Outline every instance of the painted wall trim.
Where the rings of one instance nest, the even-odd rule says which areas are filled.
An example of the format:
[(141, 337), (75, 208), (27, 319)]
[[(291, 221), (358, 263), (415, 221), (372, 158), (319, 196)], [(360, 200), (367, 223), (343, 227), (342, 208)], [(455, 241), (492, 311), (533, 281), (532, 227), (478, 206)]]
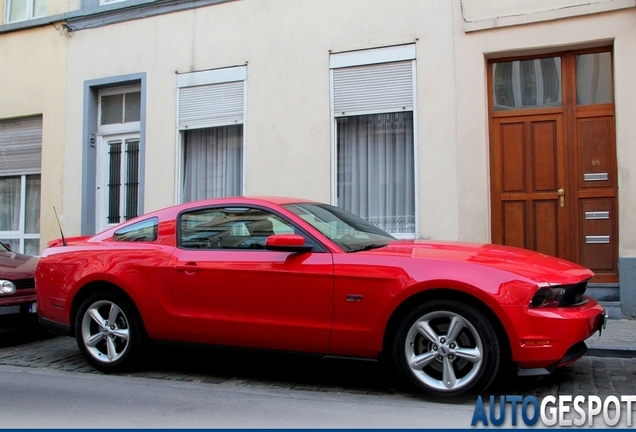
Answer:
[(461, 1), (464, 24), (464, 30), (466, 33), (497, 28), (554, 20), (613, 11), (623, 9), (636, 7), (636, 0), (602, 0), (579, 5), (552, 9), (548, 10), (510, 15), (499, 16), (474, 20), (467, 19), (465, 11), (464, 1)]
[(100, 27), (121, 22), (150, 17), (159, 15), (234, 1), (236, 0), (128, 0), (124, 2), (116, 2), (99, 6), (97, 2), (86, 1), (82, 9), (12, 23), (0, 24), (0, 34), (47, 26), (51, 25), (63, 35), (67, 35), (69, 32)]
[[(68, 14), (67, 23), (70, 31), (78, 31), (86, 29), (90, 29), (127, 21), (145, 18), (176, 12), (225, 3), (237, 0), (166, 0), (152, 1), (142, 0), (130, 7), (106, 8), (103, 6), (96, 8), (85, 9), (80, 13)], [(112, 5), (120, 5), (123, 3), (119, 2)]]
[(90, 137), (97, 134), (97, 93), (99, 89), (132, 84), (141, 84), (140, 131), (139, 180), (140, 184), (139, 193), (139, 214), (144, 214), (145, 190), (145, 167), (146, 145), (146, 98), (147, 83), (146, 72), (131, 74), (84, 81), (83, 110), (82, 161), (81, 214), (81, 235), (91, 235), (96, 233), (96, 222), (95, 218), (96, 206), (96, 178), (95, 174), (96, 170), (97, 154), (95, 144)]

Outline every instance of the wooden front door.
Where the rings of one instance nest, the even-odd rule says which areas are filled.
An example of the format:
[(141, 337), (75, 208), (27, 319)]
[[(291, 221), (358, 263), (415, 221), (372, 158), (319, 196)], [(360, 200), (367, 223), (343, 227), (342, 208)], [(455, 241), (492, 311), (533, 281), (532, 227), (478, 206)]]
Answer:
[(596, 274), (594, 281), (613, 283), (618, 281), (617, 171), (616, 166), (614, 114), (611, 78), (611, 50), (570, 52), (544, 57), (492, 61), (489, 65), (490, 99), (491, 226), (493, 242), (530, 249), (576, 262), (592, 269)]

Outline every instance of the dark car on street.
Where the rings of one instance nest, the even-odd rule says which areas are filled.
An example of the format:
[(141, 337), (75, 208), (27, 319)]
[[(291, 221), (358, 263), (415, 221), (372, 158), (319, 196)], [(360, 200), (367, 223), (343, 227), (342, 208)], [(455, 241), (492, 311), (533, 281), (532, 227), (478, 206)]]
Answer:
[(24, 314), (37, 313), (37, 308), (34, 275), (38, 261), (37, 257), (25, 255), (11, 251), (8, 246), (0, 242), (0, 314), (6, 314), (15, 312), (19, 312)]

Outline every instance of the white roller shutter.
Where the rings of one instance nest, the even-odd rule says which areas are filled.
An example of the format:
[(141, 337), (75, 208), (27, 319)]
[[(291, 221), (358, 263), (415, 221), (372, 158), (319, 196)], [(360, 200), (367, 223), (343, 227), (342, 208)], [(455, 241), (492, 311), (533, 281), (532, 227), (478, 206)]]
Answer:
[(333, 101), (334, 117), (370, 113), (393, 112), (407, 110), (413, 110), (413, 61), (390, 63), (333, 69)]
[(244, 81), (182, 88), (179, 91), (179, 129), (185, 129), (202, 128), (243, 123), (244, 103)]
[(0, 176), (24, 175), (31, 174), (37, 174), (41, 172), (42, 128), (42, 116), (36, 117), (7, 120), (0, 121)]
[(244, 123), (244, 108), (246, 67), (239, 67), (183, 74), (178, 77), (179, 96), (178, 111), (178, 122), (180, 130), (223, 126)]

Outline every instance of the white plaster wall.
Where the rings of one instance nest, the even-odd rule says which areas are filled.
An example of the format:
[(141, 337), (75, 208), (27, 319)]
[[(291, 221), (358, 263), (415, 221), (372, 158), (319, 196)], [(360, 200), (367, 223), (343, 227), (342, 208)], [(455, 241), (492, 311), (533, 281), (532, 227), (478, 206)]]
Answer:
[(79, 233), (81, 216), (80, 184), (83, 101), (84, 81), (146, 71), (148, 81), (146, 127), (146, 212), (175, 203), (177, 138), (175, 126), (176, 106), (176, 70), (180, 73), (247, 64), (246, 195), (290, 195), (330, 202), (331, 162), (331, 126), (329, 94), (329, 53), (410, 43), (417, 43), (418, 117), (420, 228), (423, 237), (457, 238), (457, 201), (455, 163), (455, 117), (452, 3), (447, 1), (422, 2), (418, 0), (401, 0), (397, 2), (280, 0), (246, 0), (73, 33), (69, 41), (68, 98), (64, 191), (65, 213), (71, 230)]
[(636, 67), (636, 36), (636, 8), (466, 33), (461, 1), (440, 1), (399, 0), (384, 2), (321, 0), (246, 0), (76, 32), (69, 38), (67, 106), (63, 188), (66, 222), (70, 232), (79, 233), (82, 210), (80, 196), (83, 91), (84, 81), (142, 72), (147, 73), (146, 174), (146, 212), (176, 202), (178, 137), (175, 127), (176, 105), (176, 73), (247, 64), (246, 175), (246, 195), (291, 195), (329, 202), (331, 176), (331, 124), (329, 100), (329, 53), (413, 43), (417, 46), (417, 119), (419, 219), (421, 237), (455, 239), (483, 242), (490, 241), (490, 209), (486, 64), (489, 57), (552, 51), (614, 43), (615, 57), (616, 119), (620, 185), (620, 256), (636, 256), (636, 230), (629, 221), (636, 210), (634, 197), (636, 157), (636, 132), (633, 72)]
[(66, 36), (62, 36), (51, 26), (0, 35), (0, 119), (41, 115), (43, 119), (42, 153), (41, 220), (41, 250), (47, 241), (59, 235), (53, 212), (53, 205), (60, 211), (62, 204), (62, 173), (64, 169), (64, 135), (66, 91), (65, 87), (66, 59)]

